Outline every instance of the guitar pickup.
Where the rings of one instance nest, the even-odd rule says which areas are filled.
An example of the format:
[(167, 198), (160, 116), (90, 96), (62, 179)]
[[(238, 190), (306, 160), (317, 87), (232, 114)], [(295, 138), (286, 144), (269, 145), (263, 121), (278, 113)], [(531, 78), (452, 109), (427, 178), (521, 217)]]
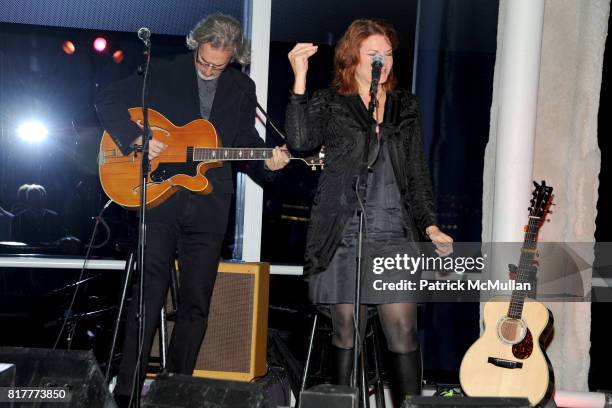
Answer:
[(502, 359), (501, 358), (489, 357), (488, 359), (488, 363), (492, 364), (498, 367), (510, 369), (518, 369), (522, 368), (523, 364), (523, 363), (510, 360)]

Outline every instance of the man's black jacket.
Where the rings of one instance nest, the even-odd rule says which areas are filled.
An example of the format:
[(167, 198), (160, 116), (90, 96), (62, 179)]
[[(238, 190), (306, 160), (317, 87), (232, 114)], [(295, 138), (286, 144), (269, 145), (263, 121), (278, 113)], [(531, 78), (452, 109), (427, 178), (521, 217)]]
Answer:
[[(232, 67), (227, 67), (219, 78), (209, 120), (213, 124), (224, 147), (266, 147), (255, 129), (255, 85), (250, 78)], [(173, 61), (153, 59), (149, 70), (147, 99), (150, 108), (156, 110), (177, 126), (182, 126), (196, 119), (201, 119), (196, 71), (192, 52), (178, 56)], [(220, 168), (210, 169), (206, 174), (213, 187), (213, 191), (210, 195), (202, 196), (183, 190), (175, 194), (162, 204), (148, 211), (147, 216), (148, 221), (162, 221), (181, 213), (181, 208), (189, 203), (195, 203), (202, 214), (195, 227), (200, 230), (223, 233), (226, 227), (233, 185), (232, 173), (230, 163), (226, 163)], [(127, 108), (141, 106), (142, 83), (143, 79), (142, 75), (135, 74), (108, 86), (96, 96), (96, 109), (102, 125), (107, 130), (124, 154), (129, 153), (132, 142), (142, 133), (140, 128), (129, 119)], [(240, 170), (247, 172), (259, 185), (266, 179), (271, 178), (271, 172), (264, 169), (263, 161), (257, 162), (239, 162)]]

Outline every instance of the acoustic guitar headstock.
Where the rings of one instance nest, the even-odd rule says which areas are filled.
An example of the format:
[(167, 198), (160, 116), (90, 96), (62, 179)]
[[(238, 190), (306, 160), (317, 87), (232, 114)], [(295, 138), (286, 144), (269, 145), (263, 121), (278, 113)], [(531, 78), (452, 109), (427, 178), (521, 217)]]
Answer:
[(530, 216), (537, 217), (539, 218), (539, 227), (546, 220), (546, 216), (551, 213), (550, 206), (553, 205), (554, 194), (552, 194), (553, 190), (553, 186), (547, 186), (545, 180), (541, 180), (541, 185), (534, 181), (534, 190), (532, 193), (531, 206), (528, 208)]

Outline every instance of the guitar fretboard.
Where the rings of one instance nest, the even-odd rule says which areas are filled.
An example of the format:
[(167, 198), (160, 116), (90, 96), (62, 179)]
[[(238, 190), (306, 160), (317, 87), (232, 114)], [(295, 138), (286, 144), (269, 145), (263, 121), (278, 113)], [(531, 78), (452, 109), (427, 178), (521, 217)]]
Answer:
[[(534, 266), (534, 261), (536, 253), (537, 239), (540, 217), (531, 216), (524, 237), (524, 242), (522, 247), (516, 280), (517, 283), (530, 283), (533, 285), (536, 283), (531, 281), (531, 270)], [(514, 290), (512, 294), (508, 312), (509, 317), (517, 319), (521, 318), (525, 298), (532, 291), (524, 290)]]
[[(187, 157), (192, 159), (194, 161), (229, 161), (252, 160), (266, 160), (272, 157), (272, 153), (273, 149), (269, 148), (197, 148), (189, 147), (187, 150)], [(293, 156), (289, 155), (290, 159)]]

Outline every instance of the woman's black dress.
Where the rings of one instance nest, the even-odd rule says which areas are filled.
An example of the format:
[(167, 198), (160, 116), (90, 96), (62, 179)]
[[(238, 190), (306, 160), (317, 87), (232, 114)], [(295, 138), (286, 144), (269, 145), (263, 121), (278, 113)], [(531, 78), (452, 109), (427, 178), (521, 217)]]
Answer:
[[(401, 303), (415, 301), (413, 290), (376, 290), (375, 287), (382, 288), (382, 282), (400, 282), (404, 280), (418, 280), (418, 274), (411, 274), (404, 270), (389, 270), (377, 275), (373, 272), (370, 259), (374, 257), (395, 257), (397, 253), (413, 256), (419, 256), (419, 251), (414, 242), (410, 241), (402, 221), (401, 198), (390, 161), (384, 133), (382, 133), (379, 157), (368, 174), (365, 200), (364, 204), (366, 217), (366, 240), (364, 244), (364, 275), (362, 283), (361, 302), (367, 304)], [(311, 301), (318, 304), (354, 303), (355, 292), (356, 259), (358, 244), (359, 217), (356, 212), (347, 224), (341, 241), (328, 267), (324, 272), (311, 276), (309, 280), (309, 289)]]

